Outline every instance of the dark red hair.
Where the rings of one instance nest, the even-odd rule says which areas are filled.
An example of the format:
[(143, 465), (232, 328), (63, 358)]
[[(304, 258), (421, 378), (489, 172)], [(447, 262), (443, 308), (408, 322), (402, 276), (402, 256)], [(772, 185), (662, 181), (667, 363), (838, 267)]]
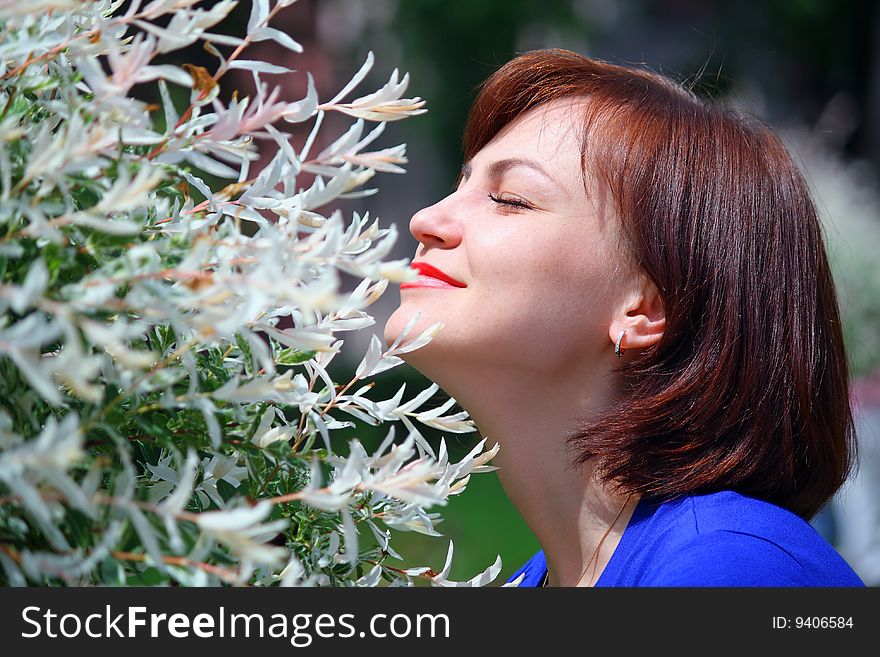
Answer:
[(849, 397), (849, 374), (834, 284), (830, 272), (817, 213), (805, 181), (778, 137), (762, 122), (713, 100), (701, 98), (677, 83), (654, 72), (615, 65), (562, 50), (540, 50), (520, 55), (493, 74), (482, 86), (469, 115), (464, 138), (464, 157), (467, 162), (505, 126), (529, 109), (559, 98), (584, 97), (583, 169), (611, 192), (629, 257), (659, 287), (667, 324), (661, 341), (620, 365), (627, 389), (617, 404), (598, 415), (582, 419), (568, 441), (575, 463), (596, 462), (602, 479), (620, 491), (668, 499), (684, 494), (729, 489), (770, 501), (809, 520), (844, 482), (852, 466), (856, 449)]

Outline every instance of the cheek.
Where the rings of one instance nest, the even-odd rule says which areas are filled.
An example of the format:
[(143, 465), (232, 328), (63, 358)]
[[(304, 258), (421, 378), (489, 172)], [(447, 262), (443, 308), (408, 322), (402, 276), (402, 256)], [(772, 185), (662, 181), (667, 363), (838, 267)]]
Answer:
[(544, 349), (570, 350), (595, 334), (602, 335), (602, 326), (609, 314), (608, 265), (598, 253), (594, 244), (584, 243), (582, 234), (572, 235), (570, 241), (555, 239), (552, 243), (535, 241), (520, 250), (522, 257), (499, 259), (491, 270), (477, 276), (478, 280), (488, 283), (473, 300), (475, 315), (495, 319), (501, 319), (511, 340), (524, 344), (536, 342)]
[(599, 278), (561, 267), (547, 276), (537, 278), (528, 296), (529, 309), (527, 314), (546, 337), (562, 347), (568, 347), (573, 342), (580, 342), (597, 326), (602, 322), (606, 314), (607, 297)]
[(567, 306), (573, 312), (584, 329), (600, 326), (610, 319), (610, 309), (613, 298), (612, 263), (607, 255), (595, 249), (595, 245), (583, 244), (578, 253), (571, 253), (559, 262), (559, 279), (557, 288), (560, 296), (564, 297), (559, 306)]

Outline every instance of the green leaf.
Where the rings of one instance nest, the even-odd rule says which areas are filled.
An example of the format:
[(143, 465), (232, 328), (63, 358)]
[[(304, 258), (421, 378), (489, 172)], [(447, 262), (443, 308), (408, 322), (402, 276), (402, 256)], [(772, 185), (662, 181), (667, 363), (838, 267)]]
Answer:
[(236, 332), (235, 337), (236, 344), (244, 357), (245, 370), (248, 375), (252, 375), (253, 371), (253, 365), (252, 352), (250, 346), (245, 338), (240, 334)]
[(124, 569), (120, 563), (111, 557), (107, 557), (100, 563), (98, 573), (99, 581), (106, 586), (123, 586), (127, 583)]
[(296, 365), (310, 360), (314, 357), (316, 352), (312, 351), (305, 351), (287, 347), (277, 353), (275, 359), (276, 363), (280, 365)]
[(152, 586), (164, 583), (166, 579), (164, 575), (154, 567), (149, 567), (141, 573), (132, 573), (128, 575), (125, 585), (129, 586)]

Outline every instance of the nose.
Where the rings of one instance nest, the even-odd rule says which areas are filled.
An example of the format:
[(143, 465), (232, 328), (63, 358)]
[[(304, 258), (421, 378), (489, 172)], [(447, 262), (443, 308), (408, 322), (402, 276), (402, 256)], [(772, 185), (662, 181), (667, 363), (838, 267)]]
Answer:
[(410, 219), (409, 230), (416, 240), (422, 244), (425, 249), (433, 247), (446, 249), (454, 248), (461, 242), (462, 234), (462, 226), (457, 213), (453, 193), (438, 202), (419, 211)]

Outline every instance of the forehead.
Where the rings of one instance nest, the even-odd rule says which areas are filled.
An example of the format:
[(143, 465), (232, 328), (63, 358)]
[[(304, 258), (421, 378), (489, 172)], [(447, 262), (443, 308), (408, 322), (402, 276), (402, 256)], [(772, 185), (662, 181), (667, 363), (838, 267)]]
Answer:
[(509, 148), (518, 145), (551, 153), (561, 147), (568, 149), (574, 148), (579, 154), (583, 136), (583, 130), (586, 98), (562, 98), (544, 103), (527, 111), (505, 126), (487, 143), (483, 150), (501, 147)]
[(584, 169), (582, 154), (584, 139), (585, 98), (564, 98), (541, 104), (525, 112), (502, 128), (462, 169), (463, 176), (468, 177), (473, 169), (491, 172), (492, 164), (501, 161), (527, 160), (536, 161), (550, 176), (551, 180), (564, 189), (566, 197), (573, 198), (592, 197), (594, 181)]
[(552, 180), (565, 189), (566, 195), (579, 198), (592, 195), (593, 178), (585, 171), (582, 156), (584, 137), (585, 98), (564, 98), (544, 103), (525, 112), (503, 127), (462, 169), (466, 178), (472, 169), (490, 171), (493, 162), (517, 160), (532, 160), (538, 162), (545, 171), (549, 171)]

